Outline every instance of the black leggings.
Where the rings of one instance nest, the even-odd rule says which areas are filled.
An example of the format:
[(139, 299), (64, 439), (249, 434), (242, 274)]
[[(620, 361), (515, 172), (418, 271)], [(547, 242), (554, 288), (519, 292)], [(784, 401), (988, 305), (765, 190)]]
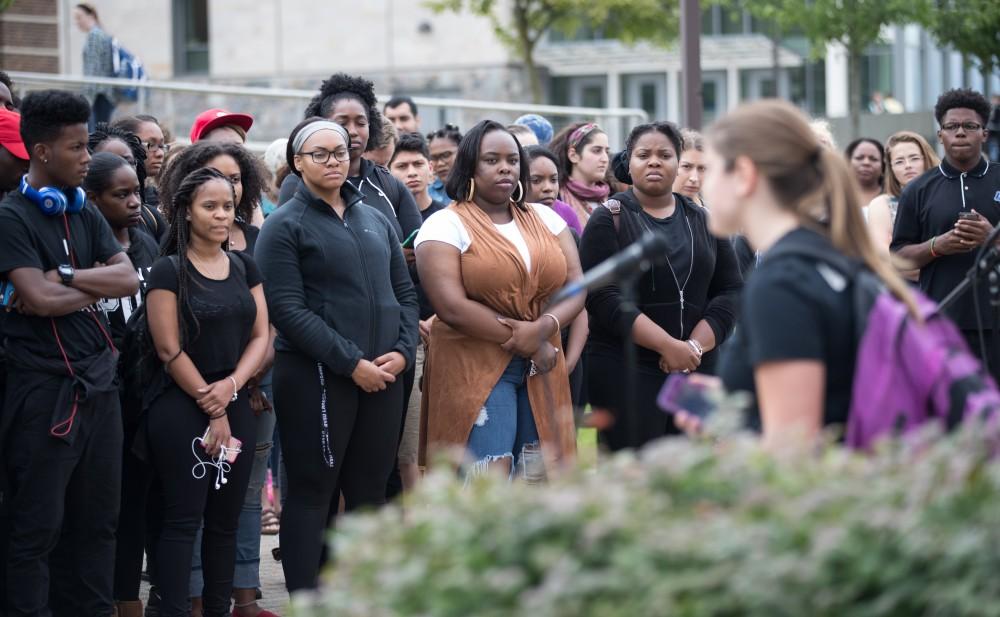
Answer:
[(324, 534), (332, 514), (336, 512), (338, 492), (342, 489), (348, 510), (385, 504), (386, 483), (395, 460), (402, 414), (402, 378), (383, 391), (369, 394), (358, 388), (350, 378), (336, 375), (323, 367), (330, 455), (334, 466), (328, 467), (322, 435), (322, 392), (319, 363), (294, 352), (277, 352), (274, 369), (274, 393), (281, 444), (288, 476), (284, 492), (287, 500), (283, 511), (280, 535), (283, 568), (289, 592), (316, 587), (323, 554)]
[[(151, 463), (162, 485), (163, 523), (156, 553), (156, 577), (162, 600), (160, 611), (162, 617), (189, 616), (189, 586), (194, 540), (204, 519), (202, 558), (204, 576), (203, 603), (205, 617), (229, 615), (235, 562), (238, 519), (247, 490), (253, 459), (256, 430), (256, 418), (252, 411), (245, 391), (240, 392), (239, 399), (227, 408), (232, 435), (242, 442), (243, 447), (220, 489), (216, 489), (217, 470), (213, 467), (201, 466), (204, 476), (197, 480), (191, 473), (197, 462), (192, 451), (192, 440), (203, 435), (209, 421), (193, 399), (173, 384), (148, 409), (148, 431)], [(209, 461), (208, 456), (197, 443), (196, 447), (201, 461)]]

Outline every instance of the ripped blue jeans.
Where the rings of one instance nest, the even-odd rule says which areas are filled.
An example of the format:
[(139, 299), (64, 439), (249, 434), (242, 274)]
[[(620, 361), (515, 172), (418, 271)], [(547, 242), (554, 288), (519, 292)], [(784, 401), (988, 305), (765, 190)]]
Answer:
[(537, 445), (539, 439), (527, 391), (528, 360), (514, 356), (489, 395), (474, 424), (467, 445), (470, 456), (476, 462), (471, 474), (481, 473), (490, 462), (506, 458), (511, 460), (512, 476), (521, 458), (525, 446)]

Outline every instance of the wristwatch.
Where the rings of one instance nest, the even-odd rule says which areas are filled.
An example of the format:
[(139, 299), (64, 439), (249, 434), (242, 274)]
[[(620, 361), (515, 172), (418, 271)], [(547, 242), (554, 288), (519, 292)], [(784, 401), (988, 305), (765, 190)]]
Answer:
[(70, 265), (64, 264), (58, 266), (57, 271), (63, 285), (68, 286), (72, 284), (75, 274), (75, 269)]

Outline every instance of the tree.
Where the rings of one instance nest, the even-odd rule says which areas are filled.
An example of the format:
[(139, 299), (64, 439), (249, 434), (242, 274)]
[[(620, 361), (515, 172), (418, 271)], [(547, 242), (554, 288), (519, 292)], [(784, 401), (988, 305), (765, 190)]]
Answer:
[[(782, 32), (800, 31), (810, 42), (814, 59), (823, 58), (828, 43), (841, 43), (848, 53), (849, 111), (854, 137), (860, 133), (860, 113), (863, 105), (861, 82), (861, 61), (866, 48), (879, 40), (884, 25), (927, 21), (931, 0), (731, 0), (759, 19), (772, 22)], [(981, 0), (986, 4), (997, 0)]]
[(605, 35), (629, 42), (642, 39), (665, 44), (677, 36), (677, 3), (669, 0), (427, 0), (426, 5), (438, 12), (467, 12), (488, 18), (498, 39), (522, 62), (529, 77), (530, 88), (534, 102), (542, 102), (542, 88), (535, 57), (537, 45), (549, 30), (554, 29), (570, 34), (585, 26), (598, 26)]
[(950, 46), (964, 55), (975, 59), (983, 76), (988, 96), (992, 71), (1000, 66), (1000, 3), (996, 0), (935, 0), (933, 9), (928, 14), (924, 24), (927, 29), (942, 46)]

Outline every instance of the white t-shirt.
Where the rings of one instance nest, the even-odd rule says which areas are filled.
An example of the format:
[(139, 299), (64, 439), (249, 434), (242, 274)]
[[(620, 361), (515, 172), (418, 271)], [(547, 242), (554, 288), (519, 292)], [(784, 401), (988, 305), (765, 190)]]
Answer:
[[(451, 210), (446, 209), (434, 213), (422, 225), (414, 243), (415, 247), (428, 240), (443, 242), (457, 248), (463, 253), (467, 251), (472, 241), (458, 214)], [(513, 243), (525, 264), (527, 270), (531, 272), (531, 259), (528, 247), (521, 232), (513, 219), (509, 224), (494, 224), (498, 232)], [(553, 235), (558, 235), (567, 228), (566, 222), (550, 208), (540, 204), (528, 204), (540, 218)]]

